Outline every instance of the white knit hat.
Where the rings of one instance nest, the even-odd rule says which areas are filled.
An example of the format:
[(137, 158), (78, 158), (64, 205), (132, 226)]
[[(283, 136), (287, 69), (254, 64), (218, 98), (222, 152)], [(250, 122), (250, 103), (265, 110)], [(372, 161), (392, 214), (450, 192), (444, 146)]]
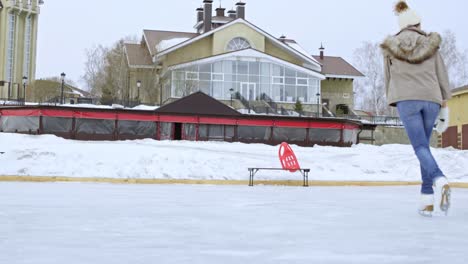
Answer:
[(403, 29), (408, 27), (411, 26), (417, 25), (421, 23), (421, 19), (417, 13), (411, 9), (409, 7), (406, 2), (407, 1), (400, 1), (396, 4), (395, 8), (395, 12), (399, 17), (399, 23), (400, 29)]

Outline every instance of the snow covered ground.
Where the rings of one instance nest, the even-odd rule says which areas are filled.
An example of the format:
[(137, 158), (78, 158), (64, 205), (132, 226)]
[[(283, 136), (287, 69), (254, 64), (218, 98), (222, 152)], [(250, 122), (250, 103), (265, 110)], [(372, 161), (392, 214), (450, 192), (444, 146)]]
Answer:
[(0, 263), (69, 264), (95, 263), (104, 264), (153, 263), (170, 264), (193, 263), (202, 264), (279, 263), (355, 263), (364, 264), (403, 263), (407, 264), (466, 263), (466, 250), (468, 246), (468, 208), (465, 202), (468, 198), (468, 189), (455, 189), (453, 197), (454, 206), (450, 216), (427, 218), (419, 216), (415, 211), (419, 187), (335, 187), (331, 188), (273, 187), (164, 185), (127, 185), (60, 183), (0, 183)]
[[(113, 142), (88, 142), (67, 140), (50, 135), (32, 136), (0, 133), (0, 152), (6, 152), (0, 155), (0, 175), (91, 177), (155, 179), (236, 180), (248, 180), (248, 167), (280, 167), (278, 156), (278, 147), (259, 144), (250, 144), (215, 142), (180, 142), (145, 140)], [(323, 147), (307, 148), (292, 146), (302, 167), (311, 169), (310, 179), (325, 181), (335, 180), (352, 181), (419, 181), (420, 175), (418, 162), (410, 145), (388, 145), (384, 146), (359, 145), (349, 148)], [(434, 149), (434, 154), (441, 168), (453, 182), (468, 182), (468, 152), (452, 149)], [(259, 180), (301, 180), (301, 175), (282, 172), (259, 172), (255, 178)]]

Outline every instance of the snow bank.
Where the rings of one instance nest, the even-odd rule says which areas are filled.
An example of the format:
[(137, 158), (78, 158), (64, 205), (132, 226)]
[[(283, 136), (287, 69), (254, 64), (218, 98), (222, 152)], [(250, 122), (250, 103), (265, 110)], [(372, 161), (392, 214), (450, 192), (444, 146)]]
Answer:
[[(91, 142), (67, 140), (50, 135), (32, 136), (0, 133), (0, 152), (6, 152), (0, 155), (0, 175), (91, 177), (156, 179), (205, 179), (248, 180), (248, 167), (280, 167), (277, 155), (278, 147), (256, 144), (251, 144), (216, 142), (179, 142), (147, 140), (111, 142)], [(397, 145), (375, 146), (362, 144), (347, 148), (325, 147), (318, 146), (313, 148), (293, 147), (302, 167), (311, 168), (310, 180), (377, 181), (420, 181), (419, 165), (411, 147), (407, 145)], [(468, 151), (450, 149), (434, 149), (434, 154), (442, 169), (453, 182), (468, 182)], [(282, 172), (259, 172), (255, 179), (290, 180), (301, 180), (301, 175)]]

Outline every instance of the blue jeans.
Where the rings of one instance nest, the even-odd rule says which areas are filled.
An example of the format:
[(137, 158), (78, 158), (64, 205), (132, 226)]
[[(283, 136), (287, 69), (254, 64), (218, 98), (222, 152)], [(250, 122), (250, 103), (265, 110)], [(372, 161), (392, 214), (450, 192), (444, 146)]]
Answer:
[(441, 106), (437, 103), (426, 101), (408, 100), (410, 101), (402, 101), (397, 103), (397, 107), (402, 121), (404, 125), (409, 138), (420, 164), (422, 179), (423, 180), (421, 193), (425, 194), (433, 194), (433, 183), (436, 178), (444, 176), (430, 150), (430, 141), (436, 119), (437, 119)]

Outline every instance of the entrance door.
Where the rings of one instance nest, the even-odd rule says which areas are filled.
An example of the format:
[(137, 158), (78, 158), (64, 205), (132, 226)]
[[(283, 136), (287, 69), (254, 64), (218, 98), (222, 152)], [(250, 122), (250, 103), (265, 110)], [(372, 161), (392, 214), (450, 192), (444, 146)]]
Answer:
[(174, 139), (175, 141), (182, 140), (182, 124), (180, 123), (175, 123), (174, 126)]
[(241, 90), (240, 92), (243, 97), (247, 100), (249, 101), (253, 101), (255, 100), (256, 92), (256, 83), (241, 83)]

